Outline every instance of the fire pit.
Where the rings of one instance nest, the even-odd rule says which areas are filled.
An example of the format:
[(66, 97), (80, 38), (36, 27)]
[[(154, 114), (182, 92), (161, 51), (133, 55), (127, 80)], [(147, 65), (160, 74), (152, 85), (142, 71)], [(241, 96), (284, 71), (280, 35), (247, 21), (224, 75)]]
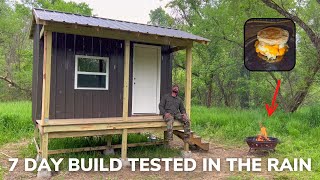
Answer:
[(249, 152), (251, 152), (251, 150), (264, 150), (273, 151), (274, 153), (276, 145), (280, 142), (279, 141), (277, 138), (271, 137), (267, 137), (268, 140), (262, 140), (257, 139), (257, 136), (253, 136), (255, 137), (248, 137), (245, 139), (249, 147), (250, 147)]

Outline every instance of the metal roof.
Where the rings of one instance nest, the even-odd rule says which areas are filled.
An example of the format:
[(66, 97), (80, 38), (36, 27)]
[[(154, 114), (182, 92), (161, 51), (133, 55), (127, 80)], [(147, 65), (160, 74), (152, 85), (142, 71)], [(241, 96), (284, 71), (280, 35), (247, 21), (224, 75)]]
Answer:
[(210, 40), (187, 32), (176, 29), (163, 27), (144, 24), (129, 22), (98, 17), (86, 16), (81, 15), (55, 11), (35, 8), (33, 10), (34, 18), (39, 20), (56, 22), (73, 24), (89, 26), (105, 28), (116, 30), (119, 30), (131, 32), (135, 32), (154, 35), (164, 36), (183, 39), (187, 39), (196, 41), (200, 41), (209, 42)]

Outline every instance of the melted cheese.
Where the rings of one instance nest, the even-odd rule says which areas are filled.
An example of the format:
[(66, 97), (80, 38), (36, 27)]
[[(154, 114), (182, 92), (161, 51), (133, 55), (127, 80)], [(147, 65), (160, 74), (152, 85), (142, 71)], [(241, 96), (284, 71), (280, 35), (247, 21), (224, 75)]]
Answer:
[(257, 41), (255, 42), (256, 52), (268, 57), (266, 58), (270, 59), (276, 59), (277, 56), (283, 56), (286, 52), (288, 48), (289, 47), (285, 44), (275, 45), (262, 45)]

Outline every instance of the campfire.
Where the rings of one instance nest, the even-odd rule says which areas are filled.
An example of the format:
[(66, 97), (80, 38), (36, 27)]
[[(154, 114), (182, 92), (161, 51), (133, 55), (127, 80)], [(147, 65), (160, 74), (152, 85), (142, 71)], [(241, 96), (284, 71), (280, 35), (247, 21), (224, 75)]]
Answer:
[(270, 141), (267, 135), (267, 132), (265, 127), (260, 123), (260, 133), (257, 137), (256, 140), (259, 141)]
[(247, 143), (249, 147), (250, 147), (249, 152), (251, 152), (251, 150), (262, 150), (275, 151), (275, 148), (279, 141), (278, 139), (273, 137), (269, 137), (267, 134), (267, 130), (260, 122), (260, 134), (254, 137), (247, 137), (246, 140)]

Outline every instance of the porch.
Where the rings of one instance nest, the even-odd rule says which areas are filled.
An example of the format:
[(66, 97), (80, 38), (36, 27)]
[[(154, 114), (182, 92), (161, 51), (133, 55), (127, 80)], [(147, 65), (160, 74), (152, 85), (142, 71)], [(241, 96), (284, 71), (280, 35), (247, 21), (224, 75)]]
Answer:
[[(51, 119), (46, 124), (41, 124), (41, 120), (37, 120), (37, 129), (40, 135), (36, 131), (34, 140), (38, 152), (42, 158), (47, 158), (48, 155), (64, 153), (88, 151), (103, 150), (111, 148), (121, 148), (122, 150), (121, 154), (122, 158), (126, 158), (126, 151), (128, 147), (155, 145), (165, 144), (165, 141), (145, 142), (141, 143), (127, 144), (127, 135), (123, 136), (123, 133), (129, 134), (132, 133), (138, 133), (160, 131), (166, 132), (166, 128), (167, 126), (162, 117), (163, 116), (155, 115), (153, 116), (133, 116), (129, 117), (125, 122), (122, 117), (101, 118), (79, 119)], [(84, 137), (87, 136), (107, 136), (107, 144), (104, 146), (92, 147), (88, 147), (69, 149), (49, 150), (48, 148), (49, 140), (56, 138), (79, 137)], [(116, 134), (122, 135), (122, 144), (111, 144), (111, 136)], [(179, 130), (183, 129), (183, 124), (178, 121), (174, 121), (174, 130)], [(37, 144), (36, 138), (40, 138), (40, 145)]]

